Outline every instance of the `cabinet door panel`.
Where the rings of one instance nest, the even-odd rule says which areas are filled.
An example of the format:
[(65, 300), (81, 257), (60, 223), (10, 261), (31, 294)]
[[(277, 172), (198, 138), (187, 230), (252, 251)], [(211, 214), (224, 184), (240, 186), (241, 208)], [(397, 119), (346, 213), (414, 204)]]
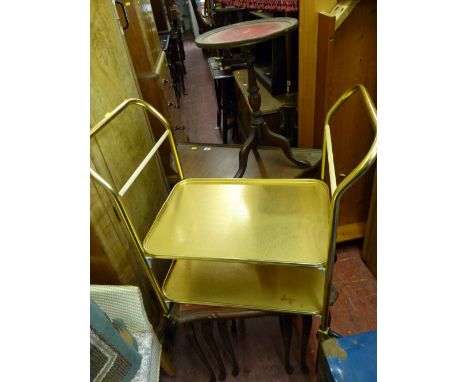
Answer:
[(150, 0), (139, 0), (138, 4), (142, 19), (142, 27), (144, 31), (144, 37), (147, 48), (151, 55), (154, 62), (156, 62), (161, 51), (160, 43), (159, 39), (158, 32), (153, 13), (152, 6)]
[[(152, 11), (150, 0), (132, 0), (126, 2), (126, 7), (129, 18), (129, 27), (124, 31), (125, 37), (133, 62), (136, 73), (153, 72), (158, 58), (161, 52), (161, 48), (159, 40), (158, 32)], [(120, 7), (116, 9), (120, 12)]]

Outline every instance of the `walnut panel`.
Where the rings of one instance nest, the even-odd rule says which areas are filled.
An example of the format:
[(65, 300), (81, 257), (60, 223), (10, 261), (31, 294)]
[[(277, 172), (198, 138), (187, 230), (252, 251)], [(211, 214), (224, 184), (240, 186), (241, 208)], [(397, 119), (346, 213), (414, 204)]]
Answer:
[(336, 5), (337, 0), (300, 0), (299, 5), (299, 45), (298, 78), (299, 83), (298, 94), (298, 147), (320, 147), (322, 142), (314, 142), (314, 120), (316, 79), (317, 45), (318, 13), (323, 11), (328, 12)]

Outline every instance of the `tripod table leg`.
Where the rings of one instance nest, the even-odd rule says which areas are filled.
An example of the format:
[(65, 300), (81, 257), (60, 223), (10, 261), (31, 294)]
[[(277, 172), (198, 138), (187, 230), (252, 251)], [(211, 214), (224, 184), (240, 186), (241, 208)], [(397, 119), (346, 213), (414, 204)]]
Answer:
[(246, 170), (247, 166), (247, 162), (249, 154), (255, 142), (255, 131), (256, 130), (252, 129), (247, 139), (240, 150), (239, 155), (239, 168), (237, 172), (234, 176), (236, 178), (241, 178), (244, 174)]
[(284, 137), (271, 131), (265, 123), (262, 127), (263, 135), (263, 139), (265, 140), (264, 144), (267, 144), (280, 147), (285, 155), (288, 159), (299, 167), (303, 168), (311, 166), (309, 162), (302, 160), (296, 159), (293, 155), (291, 149), (289, 145), (289, 141)]

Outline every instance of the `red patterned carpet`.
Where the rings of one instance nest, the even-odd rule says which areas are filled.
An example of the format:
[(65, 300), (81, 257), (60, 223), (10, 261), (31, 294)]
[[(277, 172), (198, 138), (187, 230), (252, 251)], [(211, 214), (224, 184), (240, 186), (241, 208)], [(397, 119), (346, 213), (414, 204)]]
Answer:
[(185, 65), (187, 69), (187, 73), (185, 77), (186, 95), (181, 97), (181, 108), (180, 110), (181, 122), (186, 128), (186, 134), (188, 135), (190, 142), (199, 143), (222, 143), (222, 138), (219, 130), (215, 130), (216, 124), (216, 112), (217, 110), (214, 86), (206, 58), (204, 57), (201, 49), (196, 46), (193, 39), (184, 41), (184, 47), (186, 55)]

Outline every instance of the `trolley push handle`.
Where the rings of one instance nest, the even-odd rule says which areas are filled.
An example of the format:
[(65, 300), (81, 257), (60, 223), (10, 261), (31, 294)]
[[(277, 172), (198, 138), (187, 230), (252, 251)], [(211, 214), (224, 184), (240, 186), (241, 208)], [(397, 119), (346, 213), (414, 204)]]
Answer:
[[(321, 178), (323, 181), (325, 174), (325, 160), (327, 159), (329, 167), (330, 188), (332, 196), (330, 205), (329, 242), (328, 256), (325, 277), (325, 287), (322, 308), (322, 314), (321, 323), (319, 331), (319, 338), (323, 339), (328, 337), (329, 327), (329, 303), (332, 278), (336, 252), (336, 236), (339, 214), (339, 205), (343, 195), (361, 176), (365, 174), (374, 163), (377, 156), (377, 114), (375, 106), (366, 88), (361, 84), (357, 84), (343, 93), (328, 111), (324, 123), (324, 140), (322, 154), (322, 167)], [(374, 138), (369, 150), (357, 166), (337, 185), (334, 165), (330, 131), (330, 120), (345, 102), (356, 92), (359, 92), (363, 101), (375, 133)]]
[(141, 172), (155, 154), (166, 138), (169, 137), (170, 145), (175, 161), (177, 170), (180, 180), (184, 179), (182, 169), (172, 133), (170, 124), (165, 117), (150, 104), (140, 99), (135, 98), (131, 98), (126, 100), (119, 105), (112, 111), (106, 114), (104, 118), (93, 127), (90, 132), (90, 138), (91, 138), (118, 116), (124, 110), (130, 105), (134, 104), (142, 107), (148, 111), (164, 125), (165, 131), (127, 181), (120, 191), (116, 191), (100, 174), (91, 167), (90, 172), (91, 176), (108, 191), (111, 195), (130, 235), (139, 252), (139, 259), (145, 273), (155, 292), (158, 299), (161, 310), (165, 316), (169, 316), (169, 311), (165, 302), (161, 287), (155, 277), (145, 259), (145, 252), (141, 241), (125, 207), (122, 197), (131, 186)]

